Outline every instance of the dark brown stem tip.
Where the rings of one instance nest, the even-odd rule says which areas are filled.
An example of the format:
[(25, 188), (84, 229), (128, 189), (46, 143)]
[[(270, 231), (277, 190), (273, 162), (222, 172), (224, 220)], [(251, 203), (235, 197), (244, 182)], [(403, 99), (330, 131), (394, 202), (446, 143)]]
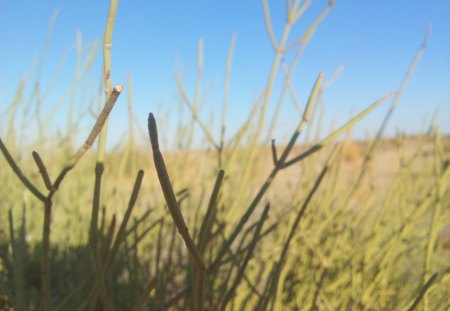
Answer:
[(140, 169), (138, 172), (136, 179), (140, 181), (142, 181), (144, 174), (144, 170)]
[(153, 152), (155, 152), (159, 151), (158, 135), (157, 130), (156, 121), (154, 116), (153, 113), (150, 113), (148, 119), (148, 129), (151, 143)]

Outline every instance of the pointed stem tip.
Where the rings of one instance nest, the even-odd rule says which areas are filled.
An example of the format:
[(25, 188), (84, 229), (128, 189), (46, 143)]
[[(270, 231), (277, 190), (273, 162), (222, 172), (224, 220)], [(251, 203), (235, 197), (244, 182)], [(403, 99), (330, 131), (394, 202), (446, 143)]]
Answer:
[(157, 129), (155, 117), (154, 117), (153, 113), (149, 113), (148, 122), (148, 129), (151, 143), (153, 152), (155, 152), (159, 151), (159, 146)]

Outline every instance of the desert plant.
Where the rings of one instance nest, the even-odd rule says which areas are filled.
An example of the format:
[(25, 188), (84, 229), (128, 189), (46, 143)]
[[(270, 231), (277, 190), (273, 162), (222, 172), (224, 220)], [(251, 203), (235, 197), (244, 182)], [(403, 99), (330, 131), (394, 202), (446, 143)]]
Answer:
[[(197, 83), (191, 100), (180, 76), (175, 76), (182, 103), (180, 111), (189, 111), (188, 121), (179, 118), (177, 136), (178, 150), (169, 151), (161, 138), (168, 133), (162, 114), (148, 114), (148, 127), (152, 156), (148, 146), (141, 148), (135, 141), (135, 127), (132, 108), (131, 75), (128, 84), (130, 136), (123, 149), (106, 150), (108, 116), (122, 91), (122, 86), (112, 86), (110, 53), (117, 0), (112, 0), (105, 29), (101, 86), (107, 97), (105, 105), (99, 95), (100, 112), (84, 144), (72, 153), (74, 118), (69, 121), (67, 136), (71, 142), (59, 148), (50, 144), (54, 137), (46, 138), (43, 129), (35, 142), (41, 152), (34, 151), (28, 156), (13, 134), (16, 114), (23, 102), (24, 82), (19, 86), (16, 98), (11, 105), (6, 141), (0, 140), (0, 149), (6, 162), (0, 169), (0, 204), (3, 208), (0, 213), (0, 310), (169, 310), (413, 310), (421, 306), (425, 310), (437, 310), (448, 307), (448, 289), (450, 285), (449, 247), (442, 234), (450, 227), (449, 162), (449, 137), (441, 135), (434, 125), (418, 139), (399, 136), (394, 140), (383, 139), (384, 130), (427, 44), (429, 30), (398, 90), (382, 97), (339, 127), (321, 137), (319, 106), (324, 105), (323, 94), (336, 76), (324, 81), (325, 73), (318, 73), (304, 108), (299, 104), (291, 79), (297, 63), (314, 32), (334, 5), (333, 0), (299, 38), (289, 41), (289, 34), (312, 2), (288, 1), (286, 24), (279, 42), (274, 33), (267, 0), (263, 0), (267, 34), (276, 53), (265, 88), (247, 119), (230, 139), (226, 139), (228, 90), (236, 36), (232, 40), (227, 61), (222, 114), (218, 134), (203, 120), (199, 104), (203, 66), (203, 40), (199, 44)], [(350, 129), (390, 98), (392, 103), (374, 139), (356, 143), (351, 140)], [(272, 138), (286, 96), (291, 97), (299, 111), (299, 121), (286, 145)], [(285, 54), (294, 51), (295, 55), (291, 64), (284, 63), (284, 81), (272, 115), (268, 112), (274, 96), (274, 82)], [(198, 126), (206, 142), (200, 151), (193, 150), (193, 137)], [(97, 154), (87, 152), (99, 135)], [(54, 180), (52, 173), (57, 166), (63, 166)], [(176, 118), (170, 109), (166, 116)], [(315, 121), (317, 133), (311, 131)], [(298, 142), (303, 135), (306, 143)], [(36, 167), (27, 164), (33, 160)]]

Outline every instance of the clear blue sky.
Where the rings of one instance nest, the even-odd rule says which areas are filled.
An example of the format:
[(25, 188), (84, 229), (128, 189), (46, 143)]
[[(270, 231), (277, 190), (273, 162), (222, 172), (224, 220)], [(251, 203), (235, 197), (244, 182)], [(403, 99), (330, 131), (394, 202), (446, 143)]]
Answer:
[[(411, 1), (399, 0), (360, 1), (356, 0), (336, 0), (335, 7), (320, 26), (303, 55), (292, 81), (301, 102), (305, 101), (316, 76), (322, 70), (328, 79), (342, 63), (346, 68), (325, 95), (327, 108), (325, 123), (341, 124), (353, 113), (359, 111), (388, 92), (397, 89), (411, 61), (423, 39), (427, 22), (431, 22), (433, 27), (429, 46), (402, 99), (388, 129), (388, 135), (398, 128), (408, 133), (418, 133), (425, 117), (430, 119), (436, 107), (440, 107), (438, 121), (443, 132), (450, 132), (450, 1), (444, 0)], [(148, 111), (159, 111), (158, 105), (169, 105), (176, 97), (174, 73), (179, 67), (192, 97), (196, 73), (198, 39), (203, 37), (205, 58), (202, 97), (206, 104), (205, 112), (214, 109), (218, 120), (222, 103), (223, 81), (228, 50), (233, 33), (238, 33), (230, 87), (229, 122), (232, 130), (245, 119), (255, 98), (264, 88), (274, 55), (265, 30), (262, 3), (256, 0), (150, 1), (145, 0), (125, 1), (121, 0), (119, 6), (113, 38), (112, 60), (112, 78), (115, 83), (126, 84), (128, 72), (132, 72), (135, 114), (144, 127)], [(48, 24), (55, 9), (60, 8), (41, 79), (45, 86), (63, 54), (69, 49), (69, 53), (43, 108), (50, 110), (53, 102), (69, 87), (74, 75), (75, 50), (70, 48), (74, 44), (77, 31), (82, 34), (83, 44), (102, 39), (109, 2), (105, 0), (56, 1), (0, 0), (0, 112), (3, 113), (14, 96), (18, 82), (29, 72), (36, 73), (36, 64), (43, 47)], [(111, 137), (121, 138), (126, 128), (126, 96), (122, 96), (112, 115)], [(281, 116), (282, 120), (277, 134), (282, 140), (296, 126), (299, 116), (288, 101)], [(291, 40), (297, 37), (326, 6), (328, 1), (314, 1), (302, 20), (294, 27)], [(269, 3), (276, 35), (279, 40), (285, 22), (285, 1), (271, 0)], [(363, 137), (367, 133), (374, 133), (386, 111), (387, 105), (371, 116), (354, 130), (355, 136)], [(86, 89), (96, 92), (100, 73), (101, 57), (99, 53), (92, 71), (88, 75), (81, 90)], [(85, 108), (93, 96), (87, 95), (76, 99)], [(273, 108), (280, 91), (277, 87), (271, 104)], [(281, 85), (283, 74), (279, 72), (276, 85)], [(64, 123), (64, 113), (60, 112), (59, 122)], [(205, 120), (209, 118), (209, 113), (204, 113)]]

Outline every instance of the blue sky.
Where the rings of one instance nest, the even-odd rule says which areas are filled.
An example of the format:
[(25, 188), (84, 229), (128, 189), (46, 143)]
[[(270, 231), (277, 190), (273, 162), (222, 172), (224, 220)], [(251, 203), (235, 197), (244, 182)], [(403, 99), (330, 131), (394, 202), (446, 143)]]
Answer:
[[(429, 45), (405, 93), (387, 130), (387, 134), (393, 134), (397, 128), (408, 133), (417, 133), (422, 127), (424, 120), (428, 120), (439, 106), (438, 124), (445, 133), (450, 131), (450, 3), (445, 0), (390, 1), (386, 0), (375, 1), (337, 0), (334, 8), (319, 27), (303, 55), (292, 81), (301, 102), (306, 100), (316, 76), (322, 70), (328, 79), (340, 65), (344, 65), (344, 70), (339, 78), (325, 93), (326, 112), (324, 121), (326, 130), (332, 124), (341, 125), (351, 114), (359, 111), (387, 93), (397, 88), (423, 39), (427, 22), (432, 22), (432, 33)], [(233, 33), (238, 34), (231, 77), (228, 117), (231, 132), (244, 121), (255, 99), (264, 89), (275, 54), (266, 33), (261, 1), (251, 0), (154, 1), (136, 0), (132, 1), (120, 1), (113, 38), (112, 59), (112, 78), (115, 83), (126, 84), (128, 73), (133, 76), (133, 101), (136, 117), (144, 128), (148, 112), (166, 110), (177, 97), (174, 75), (177, 68), (181, 72), (189, 94), (193, 97), (195, 84), (198, 40), (204, 39), (204, 74), (202, 84), (202, 102), (205, 106), (203, 117), (208, 121), (211, 109), (215, 111), (215, 120), (219, 119), (222, 104), (223, 84), (228, 50)], [(3, 113), (13, 98), (20, 78), (28, 75), (31, 82), (43, 48), (48, 24), (55, 9), (60, 9), (55, 25), (41, 77), (42, 84), (46, 85), (64, 53), (68, 53), (63, 66), (44, 104), (43, 110), (49, 110), (69, 86), (74, 77), (75, 53), (73, 47), (77, 32), (81, 32), (83, 44), (102, 39), (109, 2), (105, 0), (56, 1), (0, 0), (0, 112)], [(89, 101), (98, 89), (101, 61), (100, 52), (91, 71), (87, 73), (78, 90), (89, 95), (77, 95), (78, 109), (85, 111)], [(118, 139), (127, 128), (126, 97), (122, 95), (112, 115), (110, 137)], [(288, 101), (284, 106), (276, 137), (283, 140), (296, 126), (300, 116)], [(314, 1), (309, 10), (293, 28), (290, 41), (298, 37), (326, 6), (328, 1)], [(387, 104), (353, 130), (356, 138), (375, 133), (387, 109)], [(269, 4), (276, 36), (280, 38), (285, 21), (285, 1), (271, 0)], [(284, 74), (279, 71), (271, 106), (273, 110)], [(67, 102), (57, 114), (57, 122), (63, 127)], [(285, 60), (290, 61), (293, 56), (287, 55)], [(86, 122), (93, 122), (84, 114)]]

